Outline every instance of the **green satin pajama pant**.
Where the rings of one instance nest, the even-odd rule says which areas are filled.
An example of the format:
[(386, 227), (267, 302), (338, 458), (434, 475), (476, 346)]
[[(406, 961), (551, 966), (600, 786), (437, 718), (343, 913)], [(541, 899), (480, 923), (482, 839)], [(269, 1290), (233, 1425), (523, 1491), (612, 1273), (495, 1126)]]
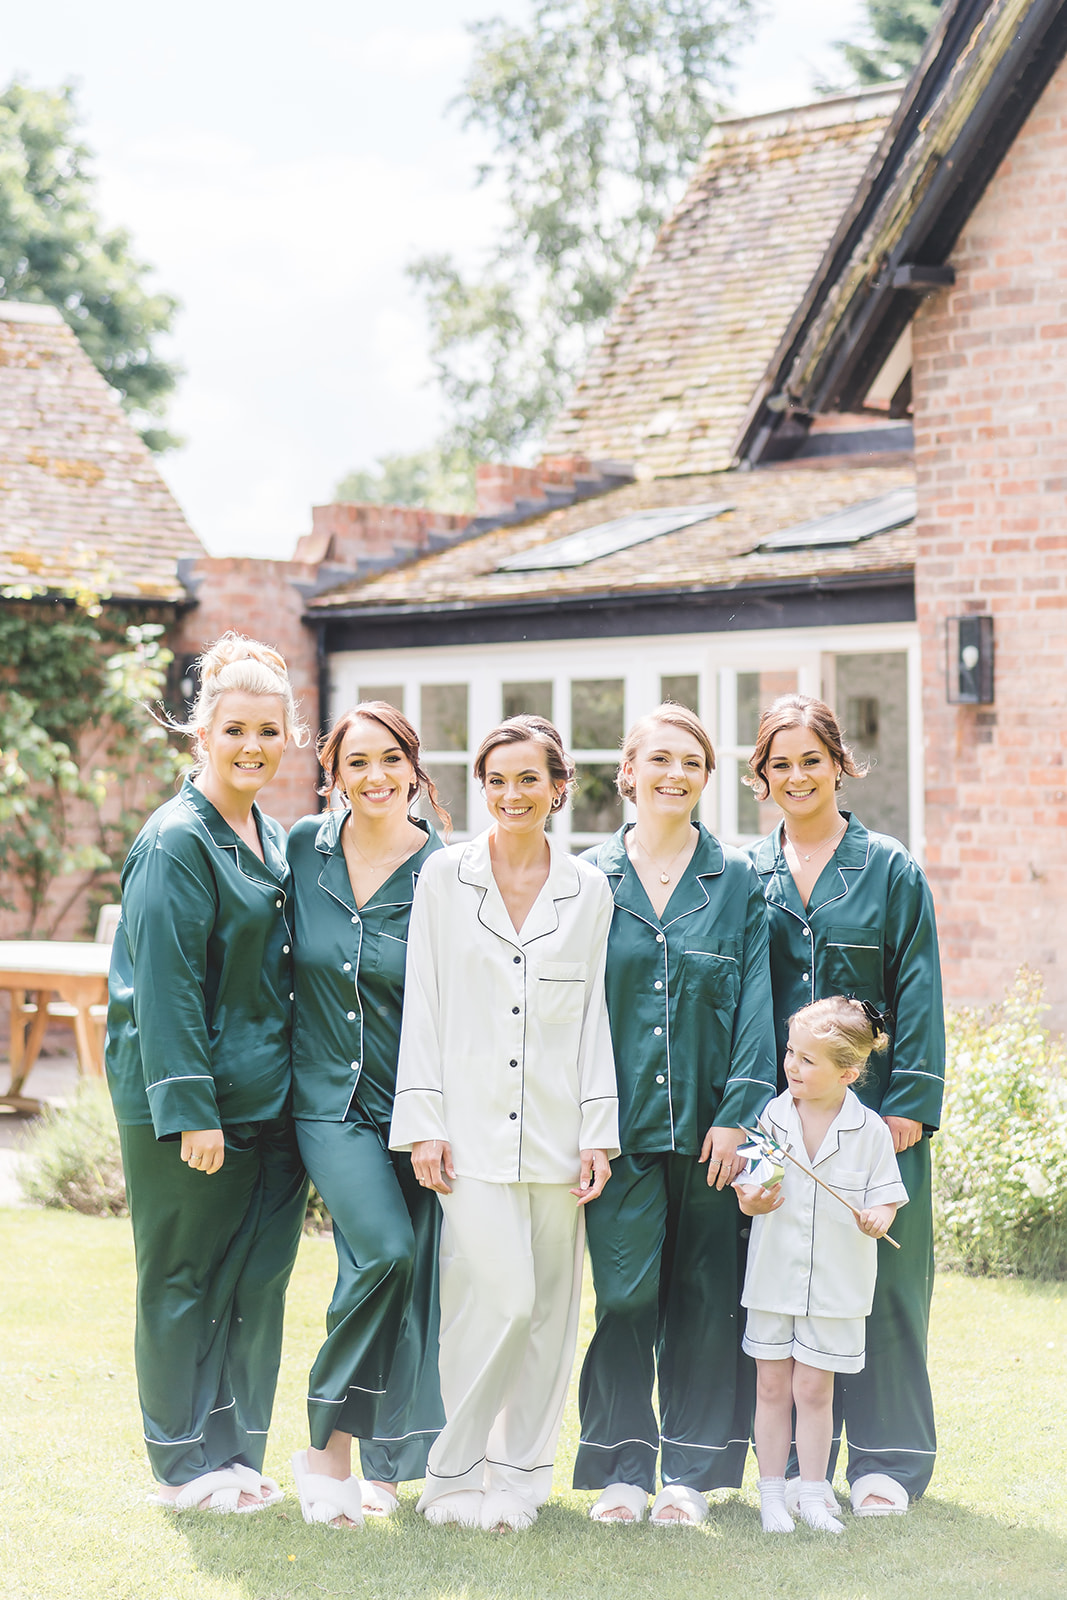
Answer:
[(336, 1429), (359, 1437), (363, 1477), (387, 1483), (424, 1477), (427, 1453), (444, 1422), (438, 1375), (438, 1255), (441, 1214), (436, 1194), (418, 1185), (408, 1153), (389, 1153), (377, 1126), (362, 1114), (342, 1123), (298, 1119), (297, 1134), (304, 1162), (332, 1217), (339, 1272), (327, 1317), (327, 1337), (314, 1362), (309, 1379), (308, 1412), (311, 1444), (322, 1450)]
[(156, 1480), (177, 1487), (236, 1459), (262, 1469), (280, 1359), (285, 1293), (301, 1237), (308, 1188), (289, 1117), (227, 1129), (224, 1165), (211, 1176), (192, 1170), (180, 1159), (180, 1139), (157, 1141), (151, 1125), (119, 1128), (137, 1266), (135, 1363), (149, 1459)]
[[(602, 1195), (586, 1208), (587, 1235), (596, 1293), (597, 1327), (582, 1369), (579, 1391), (582, 1436), (573, 1475), (575, 1488), (598, 1489), (619, 1481), (654, 1491), (658, 1455), (663, 1484), (680, 1483), (700, 1490), (741, 1485), (754, 1407), (754, 1365), (741, 1349), (743, 1317), (739, 1303), (744, 1274), (747, 1220), (740, 1214), (735, 1193), (708, 1188), (706, 1170), (694, 1157), (667, 1153), (621, 1157), (612, 1162), (612, 1176)], [(651, 1394), (658, 1371), (660, 1425), (656, 1420)]]

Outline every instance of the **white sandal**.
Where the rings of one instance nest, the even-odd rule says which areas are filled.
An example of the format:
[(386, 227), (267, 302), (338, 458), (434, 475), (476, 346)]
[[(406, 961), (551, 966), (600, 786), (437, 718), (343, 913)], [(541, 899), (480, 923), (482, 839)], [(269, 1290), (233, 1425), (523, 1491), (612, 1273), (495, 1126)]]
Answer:
[(505, 1528), (514, 1531), (525, 1531), (534, 1525), (538, 1516), (538, 1507), (515, 1490), (504, 1489), (484, 1492), (481, 1514), (481, 1527), (488, 1531), (500, 1531)]
[(434, 1525), (456, 1524), (467, 1527), (480, 1528), (484, 1495), (483, 1490), (460, 1490), (444, 1494), (424, 1503), (425, 1495), (420, 1501), (416, 1509), (421, 1512), (426, 1521)]
[(374, 1481), (359, 1479), (364, 1516), (380, 1519), (393, 1515), (398, 1507), (398, 1493), (382, 1489)]
[(246, 1491), (246, 1487), (231, 1467), (207, 1472), (183, 1485), (174, 1499), (152, 1494), (148, 1498), (148, 1502), (176, 1512), (200, 1509), (202, 1500), (207, 1499), (208, 1503), (203, 1510), (219, 1513), (236, 1513), (239, 1509), (240, 1494)]
[[(885, 1474), (872, 1473), (861, 1476), (851, 1485), (850, 1497), (853, 1514), (858, 1517), (880, 1517), (906, 1514), (909, 1504), (909, 1494), (902, 1485)], [(887, 1505), (864, 1506), (863, 1501), (872, 1494), (889, 1501)]]
[[(642, 1521), (646, 1513), (648, 1496), (646, 1491), (638, 1486), (625, 1483), (614, 1483), (605, 1488), (589, 1512), (590, 1519), (612, 1525), (632, 1525)], [(631, 1512), (630, 1518), (622, 1518), (608, 1514), (621, 1509)]]
[(292, 1467), (305, 1523), (335, 1526), (338, 1518), (345, 1517), (355, 1530), (363, 1526), (362, 1496), (359, 1479), (351, 1475), (344, 1481), (309, 1471), (306, 1450), (296, 1452), (292, 1458)]
[[(703, 1494), (686, 1485), (675, 1484), (662, 1487), (655, 1500), (650, 1515), (650, 1525), (660, 1527), (691, 1527), (701, 1525), (709, 1515), (708, 1502)], [(659, 1514), (669, 1508), (676, 1509), (683, 1513), (679, 1518), (666, 1518)]]

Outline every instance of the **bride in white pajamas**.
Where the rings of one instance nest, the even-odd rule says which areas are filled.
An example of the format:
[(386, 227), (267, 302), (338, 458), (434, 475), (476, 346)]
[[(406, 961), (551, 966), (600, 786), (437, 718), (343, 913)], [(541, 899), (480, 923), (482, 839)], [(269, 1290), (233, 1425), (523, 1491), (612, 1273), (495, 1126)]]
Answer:
[(614, 1064), (604, 996), (604, 955), (613, 906), (607, 881), (596, 868), (557, 849), (544, 830), (550, 815), (565, 805), (574, 770), (554, 726), (535, 716), (512, 717), (485, 737), (474, 761), (493, 823), (484, 834), (431, 856), (419, 876), (409, 928), (405, 997), (391, 1147), (410, 1150), (416, 1177), (439, 1194), (442, 1207), (440, 1364), (446, 1426), (432, 1449), (419, 1510), (430, 1520), (494, 1528), (527, 1528), (547, 1498), (576, 1341), (584, 1235), (583, 1206), (601, 1193), (618, 1149), (618, 1112)]

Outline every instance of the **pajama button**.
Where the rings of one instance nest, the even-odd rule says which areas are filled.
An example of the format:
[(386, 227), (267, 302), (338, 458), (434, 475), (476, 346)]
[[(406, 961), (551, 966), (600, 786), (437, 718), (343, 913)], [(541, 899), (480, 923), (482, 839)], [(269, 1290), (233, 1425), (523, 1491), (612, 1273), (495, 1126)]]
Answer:
[(283, 953), (286, 954), (290, 953), (290, 945), (283, 945)]
[(666, 1081), (664, 1075), (657, 1075), (656, 1080), (657, 1084), (662, 1084)]
[(277, 908), (281, 908), (283, 903), (280, 899), (275, 902)]
[(356, 1012), (350, 1010), (347, 1014), (347, 1020), (351, 1021), (356, 1019)]
[(290, 992), (289, 997), (290, 1001), (293, 1001), (296, 995), (292, 992)]
[(359, 919), (354, 915), (351, 919), (351, 923), (354, 925), (358, 924)]
[(809, 981), (809, 973), (803, 972), (801, 981), (805, 982)]
[(521, 964), (522, 958), (520, 955), (517, 955), (513, 958), (514, 964)]
[(351, 1070), (355, 1071), (359, 1070), (360, 1063), (357, 1061), (353, 1061), (351, 1064)]
[(514, 1006), (512, 1009), (512, 1015), (520, 1015), (520, 1007)]
[(802, 931), (802, 936), (808, 938), (810, 937), (810, 931), (806, 926)]
[(657, 980), (654, 985), (655, 991), (661, 991), (663, 988), (663, 984), (661, 980)]
[(511, 1068), (515, 1068), (519, 1065), (517, 1059), (511, 1059), (509, 1064)]
[(509, 1113), (509, 1120), (517, 1120), (517, 1113)]
[(345, 962), (342, 969), (345, 972), (349, 972), (352, 970), (351, 963)]
[(661, 1036), (663, 1032), (663, 1028), (656, 1026), (653, 1031), (655, 1036)]
[(661, 933), (656, 935), (656, 942), (659, 944), (663, 944), (665, 941), (664, 935)]

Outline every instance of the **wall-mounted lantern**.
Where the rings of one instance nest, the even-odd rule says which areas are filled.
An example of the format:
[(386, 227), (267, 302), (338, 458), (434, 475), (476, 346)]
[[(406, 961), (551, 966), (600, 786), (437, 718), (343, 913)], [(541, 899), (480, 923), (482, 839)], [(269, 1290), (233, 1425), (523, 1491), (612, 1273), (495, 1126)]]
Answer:
[(993, 617), (987, 614), (947, 618), (947, 701), (952, 704), (992, 704), (994, 700), (994, 630)]

